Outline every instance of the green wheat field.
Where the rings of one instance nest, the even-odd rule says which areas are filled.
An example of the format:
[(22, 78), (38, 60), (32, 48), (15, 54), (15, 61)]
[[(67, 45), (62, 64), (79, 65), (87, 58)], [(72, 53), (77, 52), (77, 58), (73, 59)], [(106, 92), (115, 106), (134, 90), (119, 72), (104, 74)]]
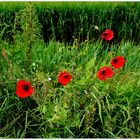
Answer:
[[(140, 138), (140, 2), (0, 2), (0, 138)], [(125, 59), (125, 65), (119, 69), (114, 69), (114, 76), (105, 80), (99, 80), (96, 74), (102, 66), (110, 66), (111, 59), (117, 56), (123, 56)], [(33, 94), (25, 98), (19, 98), (16, 93), (16, 88), (18, 80), (25, 80), (30, 82), (34, 90)], [(65, 87), (58, 82), (58, 75), (60, 71), (68, 71), (73, 77)], [(107, 29), (111, 29), (114, 33), (113, 40), (107, 41), (101, 38), (102, 33)]]

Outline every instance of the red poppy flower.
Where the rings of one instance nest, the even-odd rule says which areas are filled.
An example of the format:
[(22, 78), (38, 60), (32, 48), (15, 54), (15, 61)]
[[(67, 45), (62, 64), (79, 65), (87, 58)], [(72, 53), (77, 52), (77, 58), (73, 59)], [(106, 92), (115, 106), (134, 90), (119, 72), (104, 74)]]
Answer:
[(18, 97), (23, 98), (30, 96), (32, 93), (33, 95), (33, 89), (30, 83), (30, 82), (22, 80), (19, 80), (16, 87), (16, 93)]
[(60, 72), (59, 76), (58, 77), (58, 82), (64, 86), (65, 86), (71, 81), (72, 77), (73, 76), (65, 71), (64, 72)]
[(109, 41), (114, 37), (114, 34), (112, 30), (108, 29), (103, 32), (101, 37), (106, 40)]
[(114, 73), (111, 68), (112, 67), (107, 66), (103, 66), (105, 67), (100, 68), (96, 75), (97, 75), (99, 80), (106, 80), (106, 78), (111, 78), (114, 74)]
[(124, 66), (125, 60), (123, 56), (118, 56), (114, 58), (113, 58), (110, 63), (113, 67), (117, 69), (118, 68), (122, 68), (120, 67)]

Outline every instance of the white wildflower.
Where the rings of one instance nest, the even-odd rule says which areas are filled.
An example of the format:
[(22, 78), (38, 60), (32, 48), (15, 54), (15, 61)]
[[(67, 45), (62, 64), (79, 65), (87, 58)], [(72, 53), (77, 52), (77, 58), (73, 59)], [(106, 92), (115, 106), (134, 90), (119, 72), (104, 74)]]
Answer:
[(48, 80), (49, 81), (53, 80), (49, 77)]

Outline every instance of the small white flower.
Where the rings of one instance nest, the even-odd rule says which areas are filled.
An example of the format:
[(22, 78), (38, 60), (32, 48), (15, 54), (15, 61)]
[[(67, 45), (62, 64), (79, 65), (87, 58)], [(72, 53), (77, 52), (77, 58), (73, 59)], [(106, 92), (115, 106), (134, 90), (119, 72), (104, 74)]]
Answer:
[(99, 27), (97, 26), (94, 27), (96, 28), (94, 29), (99, 30)]
[(35, 63), (32, 63), (33, 66), (35, 66)]
[(48, 80), (49, 81), (53, 80), (49, 77)]
[(136, 108), (139, 109), (139, 107)]

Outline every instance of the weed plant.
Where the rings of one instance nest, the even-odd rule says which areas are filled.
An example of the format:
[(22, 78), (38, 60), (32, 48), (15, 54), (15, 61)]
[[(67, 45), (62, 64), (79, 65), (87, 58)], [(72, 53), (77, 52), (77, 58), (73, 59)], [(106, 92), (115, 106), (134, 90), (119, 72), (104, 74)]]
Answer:
[[(42, 27), (38, 20), (38, 16), (32, 3), (29, 3), (26, 7), (18, 12), (15, 17), (12, 31), (13, 33), (14, 43), (11, 43), (5, 39), (0, 38), (0, 118), (0, 137), (3, 138), (79, 138), (140, 138), (140, 95), (139, 91), (140, 87), (140, 44), (135, 44), (132, 40), (128, 41), (123, 40), (119, 43), (104, 43), (100, 37), (92, 43), (90, 40), (82, 41), (78, 38), (74, 38), (73, 46), (65, 43), (65, 42), (54, 41), (54, 38), (47, 43), (46, 44), (41, 36), (41, 31)], [(99, 81), (96, 74), (100, 67), (106, 65), (110, 65), (110, 60), (117, 55), (124, 56), (126, 62), (124, 67), (118, 70), (115, 70), (115, 76), (105, 81)], [(35, 91), (34, 94), (30, 97), (23, 99), (18, 98), (15, 93), (16, 84), (19, 79), (24, 79), (31, 82)], [(64, 87), (58, 84), (57, 78), (58, 74), (62, 70), (69, 71), (73, 76), (72, 80), (68, 85)], [(16, 29), (20, 26), (20, 31)], [(84, 30), (88, 35), (88, 30)], [(121, 28), (126, 31), (124, 27)], [(105, 5), (99, 5), (102, 7)], [(96, 7), (97, 10), (100, 10)]]

